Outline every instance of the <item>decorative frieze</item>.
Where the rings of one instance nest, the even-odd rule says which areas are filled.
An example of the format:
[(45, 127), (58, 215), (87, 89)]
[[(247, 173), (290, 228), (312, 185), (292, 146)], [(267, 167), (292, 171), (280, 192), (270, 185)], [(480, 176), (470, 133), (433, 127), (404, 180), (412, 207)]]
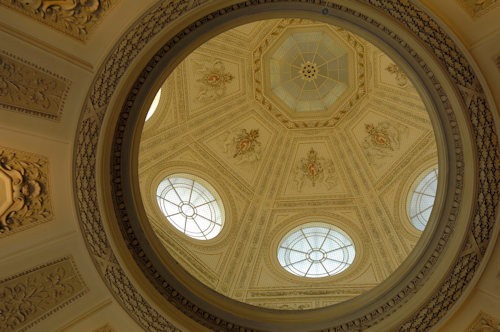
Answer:
[(70, 81), (30, 63), (0, 50), (0, 106), (8, 109), (22, 112), (54, 120), (60, 120), (63, 109), (66, 96), (70, 86)]
[(48, 162), (47, 158), (41, 156), (13, 150), (0, 146), (0, 238), (36, 225), (52, 220), (53, 216), (49, 191), (48, 166)]
[(59, 259), (9, 277), (0, 281), (0, 330), (5, 332), (12, 331), (24, 331), (32, 327), (55, 312), (87, 293), (88, 289), (78, 272), (73, 258), (69, 257)]
[(67, 34), (74, 38), (82, 41), (87, 39), (89, 34), (101, 20), (105, 14), (118, 0), (63, 0), (59, 1), (47, 0), (31, 0), (27, 1), (19, 0), (0, 0), (0, 4), (9, 7)]

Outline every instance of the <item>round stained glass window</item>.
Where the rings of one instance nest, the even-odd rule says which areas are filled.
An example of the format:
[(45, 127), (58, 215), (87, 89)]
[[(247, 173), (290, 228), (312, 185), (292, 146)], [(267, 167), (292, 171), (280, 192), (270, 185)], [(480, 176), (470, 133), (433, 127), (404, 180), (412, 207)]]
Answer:
[(429, 219), (434, 203), (437, 189), (438, 175), (438, 169), (434, 168), (421, 179), (415, 187), (415, 189), (411, 195), (411, 199), (408, 208), (408, 215), (412, 224), (419, 230), (423, 231), (425, 228)]
[(184, 177), (174, 175), (164, 179), (158, 186), (156, 195), (158, 204), (161, 210), (171, 224), (186, 235), (192, 238), (202, 240), (208, 240), (217, 236), (222, 229), (224, 221), (223, 211), (215, 196), (219, 197), (214, 190), (210, 190), (205, 186), (195, 180)]
[(337, 227), (326, 223), (307, 223), (293, 230), (284, 237), (279, 246), (277, 254), (279, 262), (284, 269), (291, 273), (302, 277), (317, 278), (335, 275), (340, 273), (349, 267), (353, 262), (355, 255), (355, 248), (352, 239), (343, 231)]

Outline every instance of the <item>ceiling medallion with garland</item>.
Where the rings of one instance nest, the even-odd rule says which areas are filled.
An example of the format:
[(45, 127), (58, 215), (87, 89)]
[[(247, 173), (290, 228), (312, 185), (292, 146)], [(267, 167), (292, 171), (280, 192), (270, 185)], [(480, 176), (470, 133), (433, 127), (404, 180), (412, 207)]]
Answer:
[[(386, 297), (389, 301), (376, 301), (372, 307), (359, 309), (348, 319), (337, 317), (331, 311), (332, 322), (322, 326), (342, 331), (351, 329), (372, 327), (378, 324), (390, 324), (396, 310), (409, 305), (407, 300), (426, 289), (424, 278), (439, 266), (437, 259), (448, 245), (458, 217), (464, 218), (458, 211), (458, 206), (467, 211), (467, 205), (463, 201), (464, 164), (470, 161), (462, 148), (462, 140), (472, 144), (478, 158), (479, 175), (478, 194), (471, 199), (475, 206), (472, 225), (466, 231), (471, 234), (467, 241), (474, 241), (476, 245), (466, 242), (466, 246), (479, 248), (480, 252), (471, 251), (458, 256), (455, 266), (448, 269), (439, 283), (434, 286), (438, 289), (436, 294), (421, 298), (422, 304), (413, 315), (408, 315), (399, 327), (405, 330), (424, 330), (433, 327), (453, 305), (469, 285), (483, 258), (491, 238), (493, 227), (489, 221), (495, 220), (498, 204), (498, 176), (490, 172), (486, 167), (494, 163), (498, 149), (494, 119), (475, 75), (469, 65), (456, 66), (457, 63), (468, 64), (466, 59), (450, 37), (424, 12), (410, 2), (396, 4), (391, 1), (366, 2), (367, 8), (375, 8), (385, 13), (385, 19), (399, 20), (406, 30), (391, 31), (389, 23), (383, 24), (370, 17), (370, 10), (365, 8), (360, 12), (335, 4), (329, 4), (326, 13), (333, 16), (341, 13), (343, 18), (369, 27), (371, 32), (387, 38), (417, 71), (423, 71), (421, 77), (425, 84), (437, 94), (436, 106), (443, 115), (442, 124), (450, 131), (449, 148), (458, 162), (452, 161), (448, 184), (454, 191), (452, 208), (445, 211), (445, 215), (433, 235), (439, 241), (439, 245), (430, 249), (429, 255), (425, 254), (422, 260), (425, 266), (416, 268), (409, 284), (397, 289)], [(102, 223), (106, 219), (96, 204), (98, 200), (95, 185), (97, 142), (94, 134), (101, 132), (102, 121), (112, 94), (121, 75), (121, 68), (127, 67), (138, 52), (154, 35), (144, 28), (152, 22), (158, 23), (156, 32), (191, 7), (180, 5), (167, 7), (153, 7), (145, 22), (138, 22), (122, 41), (131, 45), (141, 42), (129, 57), (123, 58), (118, 46), (111, 54), (102, 70), (98, 72), (84, 109), (84, 116), (80, 119), (78, 143), (75, 154), (75, 180), (81, 222), (90, 253), (99, 266), (100, 259), (109, 259), (110, 264), (103, 266), (103, 278), (119, 300), (134, 318), (141, 322), (145, 328), (177, 329), (164, 315), (152, 307), (128, 278), (123, 266), (115, 259)], [(113, 144), (114, 157), (109, 174), (113, 174), (112, 188), (116, 211), (120, 213), (118, 217), (124, 237), (138, 265), (143, 268), (144, 273), (151, 273), (151, 282), (167, 296), (183, 313), (205, 326), (217, 329), (243, 328), (252, 324), (246, 317), (246, 323), (242, 323), (234, 313), (221, 319), (211, 308), (203, 308), (193, 303), (196, 299), (185, 297), (159, 274), (156, 263), (141, 250), (139, 242), (132, 227), (133, 212), (125, 202), (123, 194), (130, 187), (122, 180), (128, 178), (121, 168), (124, 134), (138, 91), (142, 84), (139, 79), (127, 100), (118, 121)], [(449, 97), (453, 103), (463, 97), (447, 95), (442, 87), (446, 80), (439, 80), (417, 53), (435, 49), (433, 61), (444, 64), (440, 68), (453, 68), (452, 73), (441, 72), (459, 87), (464, 87), (464, 98), (469, 100), (466, 117), (473, 129), (474, 137), (465, 137), (458, 129), (455, 113), (461, 109), (451, 107)], [(209, 21), (253, 7), (259, 8), (260, 4), (245, 2), (208, 15), (171, 39), (150, 64), (154, 66), (166, 54), (184, 37)], [(412, 49), (406, 42), (408, 34), (418, 38), (430, 49)], [(308, 10), (319, 13), (324, 5), (305, 4), (302, 13)], [(264, 3), (262, 8), (269, 5), (284, 9), (297, 3)], [(147, 79), (151, 71), (150, 67), (139, 76), (141, 80)], [(266, 327), (271, 329), (277, 326), (269, 322)], [(419, 38), (420, 28), (426, 39)], [(477, 130), (478, 123), (482, 125), (481, 130)], [(98, 228), (101, 232), (90, 232)]]

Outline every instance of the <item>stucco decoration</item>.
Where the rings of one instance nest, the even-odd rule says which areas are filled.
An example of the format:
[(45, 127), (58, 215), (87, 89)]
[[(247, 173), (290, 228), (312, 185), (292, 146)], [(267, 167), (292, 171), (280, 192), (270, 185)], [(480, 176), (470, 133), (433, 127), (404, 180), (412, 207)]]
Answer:
[[(471, 142), (477, 152), (478, 186), (474, 202), (475, 206), (470, 229), (470, 236), (455, 264), (443, 278), (434, 295), (425, 302), (415, 314), (409, 316), (400, 329), (405, 331), (430, 329), (448, 312), (466, 289), (478, 268), (489, 244), (497, 212), (499, 174), (494, 170), (499, 161), (497, 136), (494, 119), (478, 80), (458, 46), (434, 20), (410, 1), (367, 0), (363, 2), (397, 21), (424, 44), (432, 56), (443, 65), (442, 69), (457, 88), (468, 113), (472, 133)], [(81, 225), (90, 251), (96, 261), (113, 256), (97, 204), (96, 171), (97, 141), (95, 137), (100, 130), (107, 106), (124, 70), (153, 36), (174, 19), (202, 3), (183, 1), (170, 1), (152, 8), (149, 13), (136, 23), (117, 45), (102, 67), (91, 89), (80, 120), (75, 157), (75, 180)], [(338, 4), (326, 3), (330, 12), (339, 12), (355, 21), (363, 21), (373, 32), (381, 35), (398, 45), (408, 58), (416, 60), (431, 82), (429, 86), (440, 96), (441, 105), (444, 110), (443, 121), (449, 122), (452, 138), (450, 151), (456, 159), (454, 204), (449, 213), (442, 221), (443, 231), (436, 235), (438, 243), (429, 254), (423, 258), (425, 265), (413, 274), (407, 284), (400, 286), (400, 290), (375, 308), (331, 326), (330, 330), (345, 331), (372, 327), (392, 314), (408, 301), (417, 291), (425, 286), (425, 281), (444, 250), (455, 228), (455, 221), (462, 198), (464, 160), (461, 133), (458, 128), (453, 109), (439, 80), (415, 50), (395, 32), (382, 23), (355, 10)], [(111, 164), (112, 186), (117, 214), (123, 236), (138, 266), (146, 273), (159, 292), (187, 316), (209, 327), (220, 330), (239, 329), (244, 327), (197, 306), (165, 280), (142, 249), (130, 223), (124, 199), (121, 166), (124, 133), (137, 92), (155, 65), (175, 44), (195, 30), (204, 28), (205, 23), (248, 7), (264, 5), (287, 5), (264, 0), (243, 2), (221, 9), (186, 27), (163, 46), (140, 75), (126, 101), (116, 124)], [(120, 265), (116, 263), (106, 265), (102, 272), (103, 278), (117, 298), (131, 315), (137, 319), (145, 329), (171, 329), (172, 325), (146, 301), (133, 285)], [(316, 5), (319, 13), (325, 3)]]
[(482, 311), (467, 330), (467, 332), (500, 332), (500, 319), (494, 317), (483, 312)]
[(117, 330), (109, 324), (105, 324), (105, 325), (93, 331), (96, 332), (117, 332)]
[(118, 0), (0, 0), (0, 4), (18, 11), (71, 36), (72, 37), (82, 41), (86, 40), (91, 32), (106, 13)]
[(58, 310), (71, 303), (88, 292), (88, 289), (78, 271), (75, 263), (72, 257), (64, 257), (9, 277), (0, 281), (0, 330), (5, 332), (10, 331), (24, 331), (32, 327)]
[(48, 161), (45, 157), (0, 147), (0, 199), (0, 233), (0, 238), (53, 219), (53, 215), (49, 190), (48, 167)]
[(472, 18), (476, 18), (488, 12), (493, 9), (500, 4), (499, 0), (457, 0), (465, 10)]
[(4, 107), (8, 109), (46, 118), (53, 120), (60, 120), (62, 113), (67, 93), (70, 87), (70, 81), (66, 79), (3, 51), (0, 51), (0, 106)]

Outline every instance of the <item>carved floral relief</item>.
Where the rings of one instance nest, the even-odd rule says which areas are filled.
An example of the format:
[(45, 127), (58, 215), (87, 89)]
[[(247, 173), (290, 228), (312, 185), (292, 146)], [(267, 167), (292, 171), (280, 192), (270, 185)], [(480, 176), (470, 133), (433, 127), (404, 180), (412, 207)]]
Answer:
[(467, 330), (467, 332), (500, 332), (500, 319), (491, 316), (482, 312), (479, 315), (472, 324)]
[(5, 332), (10, 331), (21, 331), (26, 330), (56, 311), (86, 293), (88, 289), (78, 272), (72, 257), (66, 257), (61, 259), (51, 262), (0, 281), (0, 330)]
[(225, 153), (230, 154), (237, 164), (246, 164), (253, 163), (261, 159), (262, 148), (262, 144), (259, 140), (259, 129), (240, 129), (239, 131), (227, 132), (224, 141), (224, 149)]
[(335, 169), (332, 161), (323, 157), (318, 156), (318, 152), (311, 148), (307, 156), (300, 159), (297, 164), (293, 173), (293, 178), (299, 193), (302, 189), (305, 181), (308, 181), (313, 188), (319, 183), (325, 184), (329, 190), (337, 183), (336, 178)]
[(370, 163), (375, 164), (381, 159), (383, 159), (392, 155), (400, 149), (402, 135), (407, 132), (407, 128), (404, 126), (395, 124), (388, 121), (381, 121), (377, 123), (365, 123), (365, 135), (362, 142), (362, 147), (364, 150)]
[(399, 86), (404, 87), (408, 86), (409, 81), (407, 76), (396, 64), (392, 63), (390, 65), (385, 68), (389, 73), (394, 74), (396, 82), (397, 82)]
[(458, 0), (458, 1), (466, 11), (469, 15), (475, 18), (484, 14), (492, 9), (499, 4), (500, 4), (500, 1), (496, 0)]
[(48, 162), (46, 158), (4, 148), (0, 148), (0, 198), (0, 237), (16, 232), (35, 225), (41, 223), (51, 220), (53, 216), (49, 193), (48, 168)]
[(60, 119), (64, 105), (65, 98), (70, 86), (69, 81), (54, 74), (41, 70), (30, 64), (24, 61), (20, 61), (2, 52), (0, 55), (0, 105), (6, 108), (47, 118), (56, 120)]
[(214, 60), (213, 62), (205, 63), (195, 63), (199, 68), (197, 75), (199, 77), (195, 80), (199, 83), (199, 90), (197, 96), (198, 101), (202, 102), (205, 101), (214, 101), (219, 99), (226, 94), (226, 90), (227, 86), (234, 78), (233, 74), (227, 71), (224, 64), (221, 60)]
[(107, 11), (112, 7), (117, 0), (0, 0), (0, 4), (15, 9), (73, 37), (82, 41), (86, 39), (91, 31), (102, 18)]

